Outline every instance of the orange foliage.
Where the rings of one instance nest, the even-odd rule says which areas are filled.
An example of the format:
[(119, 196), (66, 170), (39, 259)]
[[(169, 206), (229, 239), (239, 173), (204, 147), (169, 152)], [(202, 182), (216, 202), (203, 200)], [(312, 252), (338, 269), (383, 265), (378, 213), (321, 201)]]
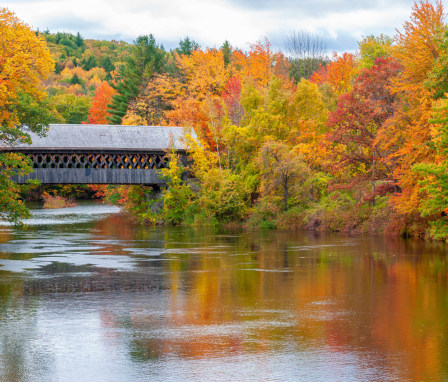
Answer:
[(399, 211), (409, 213), (416, 211), (420, 203), (418, 176), (411, 168), (414, 164), (433, 160), (434, 153), (427, 144), (431, 137), (430, 120), (433, 107), (433, 90), (429, 90), (425, 85), (427, 79), (439, 54), (437, 39), (438, 32), (443, 28), (443, 22), (444, 14), (441, 2), (437, 0), (434, 7), (429, 1), (421, 1), (414, 5), (411, 21), (404, 24), (404, 32), (399, 32), (396, 38), (396, 46), (394, 50), (394, 55), (402, 65), (404, 69), (392, 82), (391, 91), (402, 99), (400, 110), (385, 124), (378, 134), (377, 143), (383, 147), (383, 151), (390, 152), (385, 162), (394, 169), (393, 175), (403, 189), (403, 193), (395, 197), (395, 204)]
[(224, 89), (229, 77), (229, 69), (225, 66), (223, 53), (222, 50), (210, 49), (204, 51), (198, 50), (193, 51), (190, 55), (176, 55), (176, 61), (177, 65), (181, 70), (186, 82), (188, 94), (200, 100), (210, 95), (220, 95)]
[(91, 108), (89, 109), (89, 113), (86, 121), (90, 124), (108, 124), (107, 118), (110, 114), (107, 110), (107, 106), (111, 101), (116, 92), (106, 81), (103, 81), (100, 86), (96, 89)]
[(258, 85), (266, 88), (272, 76), (276, 76), (287, 82), (291, 82), (288, 77), (289, 63), (286, 57), (280, 52), (274, 53), (271, 48), (271, 44), (267, 38), (263, 41), (265, 42), (259, 41), (255, 44), (250, 45), (251, 49), (246, 55), (242, 51), (234, 50), (232, 62), (233, 61), (236, 68), (246, 78), (250, 78)]
[(333, 55), (333, 61), (329, 63), (325, 66), (321, 66), (320, 69), (311, 76), (311, 82), (321, 85), (325, 83), (329, 84), (334, 92), (338, 95), (342, 94), (350, 90), (351, 86), (351, 82), (357, 72), (357, 65), (354, 54), (348, 53), (344, 53), (340, 56), (335, 52)]

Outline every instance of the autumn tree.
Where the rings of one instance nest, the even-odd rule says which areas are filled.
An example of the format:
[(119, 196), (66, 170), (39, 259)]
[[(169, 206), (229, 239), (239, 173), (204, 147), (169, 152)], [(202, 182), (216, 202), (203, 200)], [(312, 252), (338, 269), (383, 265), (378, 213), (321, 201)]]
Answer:
[(328, 144), (326, 135), (327, 131), (326, 123), (328, 118), (328, 111), (317, 85), (309, 81), (302, 78), (298, 84), (290, 103), (288, 115), (288, 125), (294, 126), (289, 135), (289, 142), (295, 145), (296, 151), (302, 155), (303, 159), (307, 164), (315, 169), (321, 169), (329, 159)]
[(390, 170), (384, 160), (388, 153), (381, 151), (381, 147), (376, 144), (377, 134), (387, 120), (393, 115), (395, 108), (396, 95), (391, 93), (389, 89), (391, 82), (401, 69), (400, 65), (394, 58), (378, 58), (370, 69), (366, 69), (359, 74), (351, 91), (339, 97), (336, 110), (331, 114), (328, 123), (329, 129), (328, 138), (333, 144), (332, 151), (335, 165), (330, 166), (336, 170), (346, 169), (345, 174), (351, 177), (357, 177), (361, 176), (372, 180), (374, 186), (376, 179), (386, 179), (391, 175)]
[(100, 85), (95, 92), (95, 95), (92, 101), (92, 105), (89, 110), (89, 113), (87, 117), (87, 122), (90, 124), (109, 124), (107, 119), (110, 115), (107, 110), (107, 106), (111, 101), (116, 92), (105, 80)]
[(422, 176), (420, 193), (422, 200), (420, 207), (420, 211), (423, 217), (428, 217), (431, 219), (430, 226), (431, 224), (430, 234), (433, 238), (448, 240), (448, 100), (445, 98), (437, 101), (435, 105), (432, 122), (435, 132), (432, 140), (436, 149), (437, 160), (430, 163), (421, 163), (414, 166), (412, 169)]
[(357, 68), (357, 63), (354, 55), (346, 52), (341, 55), (339, 55), (335, 52), (331, 61), (325, 65), (321, 65), (319, 70), (313, 73), (310, 80), (318, 85), (322, 85), (326, 83), (330, 85), (332, 90), (336, 95), (340, 95), (350, 90), (352, 80), (356, 74)]
[(386, 159), (386, 164), (393, 168), (393, 176), (403, 190), (394, 200), (396, 206), (400, 212), (407, 213), (417, 212), (420, 204), (419, 187), (419, 175), (411, 170), (414, 164), (433, 161), (434, 151), (428, 143), (431, 136), (430, 119), (432, 112), (434, 96), (437, 91), (426, 86), (429, 77), (435, 62), (440, 56), (440, 49), (438, 37), (445, 27), (443, 22), (444, 14), (442, 3), (438, 0), (433, 5), (430, 1), (422, 0), (414, 5), (410, 21), (406, 22), (403, 27), (403, 32), (399, 32), (395, 38), (396, 45), (393, 51), (393, 55), (402, 66), (402, 71), (391, 81), (391, 92), (399, 97), (400, 104), (393, 116), (387, 123), (384, 128), (379, 131), (377, 141), (383, 151), (390, 153)]
[(289, 201), (291, 197), (298, 198), (298, 191), (303, 189), (304, 183), (310, 174), (310, 170), (293, 149), (284, 143), (273, 141), (268, 141), (261, 147), (257, 159), (257, 163), (261, 172), (261, 193), (266, 197), (274, 198), (280, 195), (282, 202), (284, 211), (287, 211), (289, 207)]
[[(50, 117), (46, 97), (41, 84), (48, 76), (54, 66), (54, 62), (47, 48), (44, 40), (6, 8), (0, 8), (0, 144), (9, 146), (19, 143), (31, 143), (28, 131), (43, 133)], [(9, 153), (0, 153), (0, 165), (2, 169), (0, 176), (0, 216), (17, 223), (21, 218), (28, 216), (28, 210), (19, 198), (18, 187), (11, 180), (11, 176), (16, 173), (23, 175), (32, 171), (28, 161), (21, 154)]]
[[(27, 134), (22, 131), (24, 125), (36, 132), (42, 131), (49, 117), (43, 112), (47, 109), (45, 95), (42, 84), (54, 67), (54, 63), (43, 39), (32, 31), (30, 27), (23, 23), (11, 12), (5, 8), (0, 8), (0, 115), (1, 137), (2, 143), (12, 144), (18, 140), (24, 140)], [(42, 112), (40, 116), (44, 117), (41, 121), (33, 115), (39, 108)]]
[(289, 80), (289, 60), (280, 52), (276, 52), (272, 50), (271, 44), (268, 39), (263, 40), (250, 45), (250, 50), (246, 53), (236, 50), (233, 53), (232, 60), (235, 66), (243, 78), (250, 78), (258, 87), (266, 88), (272, 76), (278, 77), (285, 81)]
[(370, 35), (363, 38), (358, 44), (360, 56), (359, 63), (360, 68), (370, 68), (375, 64), (375, 60), (378, 58), (391, 56), (392, 50), (393, 38), (382, 34), (378, 36)]

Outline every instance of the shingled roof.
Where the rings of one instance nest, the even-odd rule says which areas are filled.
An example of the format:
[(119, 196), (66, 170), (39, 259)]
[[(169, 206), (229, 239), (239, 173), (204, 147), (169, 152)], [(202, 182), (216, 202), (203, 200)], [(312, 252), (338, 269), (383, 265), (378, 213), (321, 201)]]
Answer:
[[(74, 124), (51, 124), (47, 135), (42, 137), (31, 132), (32, 145), (21, 144), (14, 147), (23, 150), (29, 149), (72, 150), (90, 150), (94, 149), (99, 150), (117, 150), (160, 151), (165, 150), (169, 147), (172, 136), (174, 143), (174, 148), (178, 150), (185, 150), (186, 148), (182, 138), (185, 134), (187, 129), (182, 127), (148, 126), (104, 125)], [(195, 137), (194, 130), (190, 133)]]

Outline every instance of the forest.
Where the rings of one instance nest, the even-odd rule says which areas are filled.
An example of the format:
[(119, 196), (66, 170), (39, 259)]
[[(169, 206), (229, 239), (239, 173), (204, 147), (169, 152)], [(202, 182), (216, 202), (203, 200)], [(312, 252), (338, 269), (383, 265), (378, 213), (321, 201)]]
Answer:
[[(151, 35), (139, 36), (133, 43), (84, 39), (81, 35), (33, 31), (10, 11), (0, 8), (0, 122), (3, 144), (27, 140), (24, 124), (40, 132), (50, 123), (72, 123), (193, 127), (199, 142), (187, 137), (192, 165), (185, 169), (174, 152), (167, 148), (170, 168), (162, 171), (169, 185), (165, 191), (163, 207), (159, 213), (151, 212), (150, 187), (126, 186), (53, 187), (44, 191), (53, 195), (68, 196), (92, 193), (108, 202), (118, 204), (140, 223), (257, 228), (261, 229), (335, 231), (344, 233), (419, 237), (442, 240), (448, 240), (448, 30), (441, 1), (421, 0), (415, 3), (408, 21), (398, 28), (395, 36), (367, 36), (361, 39), (357, 51), (328, 55), (319, 37), (303, 31), (293, 34), (285, 52), (274, 50), (267, 39), (255, 42), (245, 51), (225, 42), (219, 47), (202, 47), (186, 36), (176, 49), (167, 50)], [(3, 217), (18, 221), (28, 214), (23, 199), (43, 188), (33, 184), (20, 188), (8, 179), (13, 171), (31, 172), (25, 158), (0, 153), (3, 170), (0, 182), (0, 203)], [(19, 78), (27, 70), (32, 81), (24, 81)], [(191, 178), (183, 182), (181, 174), (188, 170)], [(30, 66), (28, 57), (34, 57), (37, 64)]]

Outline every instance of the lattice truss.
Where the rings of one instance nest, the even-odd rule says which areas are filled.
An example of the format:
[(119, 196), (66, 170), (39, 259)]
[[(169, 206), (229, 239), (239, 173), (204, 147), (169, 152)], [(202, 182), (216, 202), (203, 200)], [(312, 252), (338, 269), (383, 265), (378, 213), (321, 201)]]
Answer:
[(34, 168), (83, 168), (122, 169), (159, 169), (168, 167), (168, 162), (164, 154), (127, 153), (123, 154), (114, 153), (110, 154), (71, 153), (34, 153), (29, 154), (32, 159)]

